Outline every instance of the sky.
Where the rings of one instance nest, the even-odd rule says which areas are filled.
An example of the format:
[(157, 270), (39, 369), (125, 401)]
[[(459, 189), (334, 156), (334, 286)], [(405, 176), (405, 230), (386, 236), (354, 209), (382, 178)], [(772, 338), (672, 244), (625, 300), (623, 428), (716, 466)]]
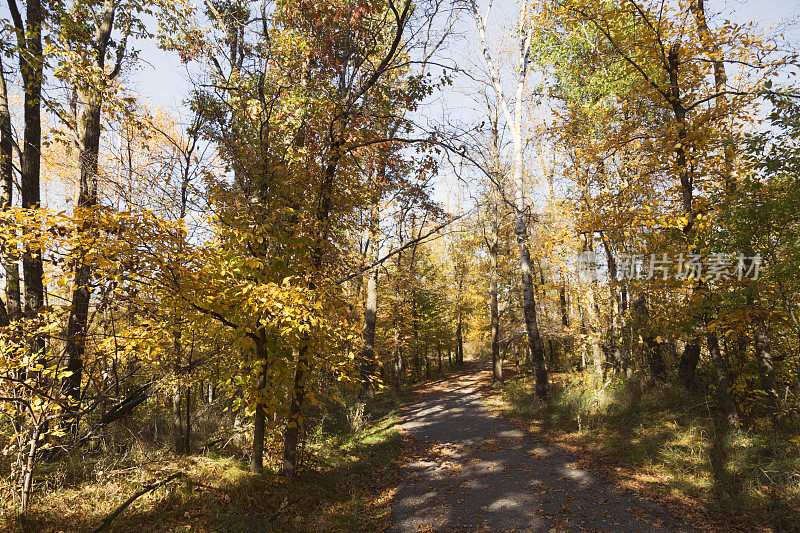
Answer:
[[(158, 50), (152, 43), (141, 43), (142, 47), (142, 57), (144, 61), (137, 72), (131, 77), (132, 91), (155, 106), (161, 106), (168, 109), (177, 109), (186, 97), (191, 85), (186, 65), (182, 64), (176, 55)], [(766, 30), (776, 24), (800, 17), (800, 4), (795, 0), (708, 0), (707, 5), (708, 13), (722, 13), (712, 17), (712, 23), (718, 23), (723, 17), (737, 23), (754, 22)], [(800, 29), (796, 28), (792, 34), (794, 42), (800, 42)], [(516, 2), (502, 1), (497, 2), (496, 9), (502, 9), (504, 3), (516, 6)]]
[[(135, 71), (127, 75), (127, 90), (142, 101), (153, 108), (161, 107), (178, 116), (186, 116), (185, 102), (192, 87), (192, 76), (187, 65), (182, 63), (176, 54), (159, 50), (153, 42), (138, 42), (133, 45), (141, 50), (140, 61)], [(795, 0), (707, 0), (706, 5), (712, 25), (718, 24), (725, 18), (737, 23), (754, 23), (767, 34), (778, 33), (786, 28), (787, 22), (800, 18), (800, 4)], [(437, 112), (467, 123), (475, 115), (474, 104), (467, 95), (471, 89), (458, 82), (448, 92), (435, 96), (439, 101), (427, 109), (437, 108)], [(474, 20), (470, 17), (464, 17), (455, 28), (460, 35), (453, 45), (452, 60), (460, 64), (480, 64), (480, 51), (474, 47)], [(451, 172), (442, 174), (434, 193), (435, 198), (449, 207), (454, 208), (469, 194)], [(519, 5), (515, 0), (495, 0), (492, 17), (498, 24), (504, 21), (513, 20)], [(800, 28), (790, 29), (786, 36), (792, 42), (800, 44)], [(7, 4), (3, 1), (0, 5), (0, 17), (8, 18)], [(488, 28), (490, 33), (500, 29), (496, 26)], [(488, 0), (483, 0), (478, 3), (485, 5)]]

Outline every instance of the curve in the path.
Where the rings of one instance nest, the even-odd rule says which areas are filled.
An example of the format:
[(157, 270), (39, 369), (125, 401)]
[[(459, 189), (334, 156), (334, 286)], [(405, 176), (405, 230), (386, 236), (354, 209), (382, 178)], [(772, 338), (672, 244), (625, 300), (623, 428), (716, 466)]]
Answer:
[(456, 378), (441, 383), (420, 394), (404, 411), (402, 427), (411, 441), (401, 475), (401, 480), (392, 507), (392, 532), (437, 531), (574, 531), (637, 532), (688, 531), (662, 507), (618, 489), (575, 467), (573, 457), (558, 446), (536, 441), (531, 434), (514, 427), (488, 410), (469, 380)]

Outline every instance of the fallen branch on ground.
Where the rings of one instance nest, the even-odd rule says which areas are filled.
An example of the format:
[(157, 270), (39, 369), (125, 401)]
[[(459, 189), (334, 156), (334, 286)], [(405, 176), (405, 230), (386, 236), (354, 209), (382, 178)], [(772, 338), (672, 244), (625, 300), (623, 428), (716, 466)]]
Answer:
[(276, 512), (267, 519), (266, 523), (269, 523), (276, 519), (277, 517), (291, 505), (301, 500), (303, 498), (299, 497), (289, 501), (285, 501), (279, 508)]
[(174, 479), (185, 476), (185, 472), (176, 472), (161, 480), (145, 486), (130, 497), (103, 520), (91, 533), (98, 533), (106, 529), (116, 517), (120, 515), (123, 511), (137, 499), (143, 495), (152, 491), (166, 484)]

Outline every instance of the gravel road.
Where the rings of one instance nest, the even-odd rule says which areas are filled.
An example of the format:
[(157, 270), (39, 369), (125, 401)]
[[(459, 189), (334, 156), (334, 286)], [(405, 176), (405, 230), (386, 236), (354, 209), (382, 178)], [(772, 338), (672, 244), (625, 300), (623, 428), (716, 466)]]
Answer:
[(514, 427), (487, 409), (473, 385), (480, 379), (491, 379), (484, 366), (478, 366), (475, 374), (457, 377), (437, 383), (420, 393), (404, 411), (402, 429), (407, 433), (410, 443), (401, 473), (401, 480), (392, 507), (392, 532), (439, 531), (469, 532), (480, 531), (574, 531), (637, 532), (691, 531), (663, 508), (649, 501), (619, 489), (576, 467), (572, 456), (558, 446), (537, 440), (529, 433)]

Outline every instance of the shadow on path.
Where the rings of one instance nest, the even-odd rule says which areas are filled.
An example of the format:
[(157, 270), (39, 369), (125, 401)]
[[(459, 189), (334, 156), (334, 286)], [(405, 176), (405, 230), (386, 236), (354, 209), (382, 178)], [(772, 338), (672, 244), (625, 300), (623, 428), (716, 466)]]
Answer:
[(411, 441), (406, 460), (400, 473), (401, 482), (392, 506), (392, 532), (433, 531), (644, 531), (688, 531), (687, 527), (671, 517), (665, 509), (601, 481), (596, 477), (575, 467), (573, 457), (558, 446), (535, 440), (532, 435), (511, 425), (488, 410), (473, 386), (479, 381), (475, 374), (455, 378), (426, 389), (404, 410), (402, 428)]

